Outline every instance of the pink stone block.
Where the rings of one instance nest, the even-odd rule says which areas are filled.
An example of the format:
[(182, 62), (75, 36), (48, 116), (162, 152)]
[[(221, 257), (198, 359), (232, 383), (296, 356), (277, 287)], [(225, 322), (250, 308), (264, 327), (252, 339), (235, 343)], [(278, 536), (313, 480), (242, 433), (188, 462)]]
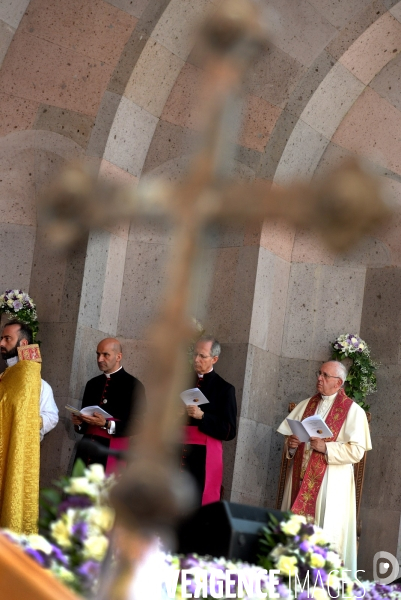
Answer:
[(3, 93), (0, 93), (0, 136), (5, 136), (10, 133), (20, 130), (24, 130), (30, 128), (34, 121), (39, 104), (39, 103)]
[(399, 111), (370, 88), (367, 88), (355, 103), (342, 122), (332, 140), (335, 143), (357, 153), (365, 156), (383, 166), (401, 174), (401, 115)]
[(99, 61), (115, 66), (125, 45), (137, 23), (136, 18), (102, 0), (70, 0), (61, 2), (57, 0), (31, 0), (28, 10), (21, 21), (20, 30), (26, 33), (30, 33), (39, 38), (70, 49)]
[(28, 33), (17, 32), (14, 37), (4, 61), (0, 75), (0, 92), (11, 94), (28, 100), (50, 104), (94, 116), (96, 115), (102, 96), (107, 86), (113, 67), (97, 59), (88, 58), (79, 53), (38, 38)]
[(281, 109), (273, 105), (261, 98), (252, 95), (248, 95), (245, 100), (242, 110), (242, 123), (238, 143), (248, 148), (260, 151), (264, 150), (268, 139), (275, 125), (277, 120), (281, 113)]
[(1, 166), (0, 199), (0, 206), (1, 222), (32, 226), (36, 227), (35, 181), (35, 159), (33, 145), (34, 136), (32, 132), (19, 132), (0, 139), (0, 162)]
[(295, 236), (292, 257), (292, 263), (311, 263), (318, 264), (333, 265), (336, 258), (336, 254), (328, 250), (324, 244), (322, 239), (316, 234), (309, 231), (299, 230)]
[(401, 24), (390, 13), (385, 13), (360, 36), (340, 58), (340, 62), (358, 78), (367, 85), (379, 71), (393, 58), (395, 54), (401, 51)]
[(183, 126), (192, 129), (199, 130), (201, 126), (201, 104), (199, 101), (199, 97), (201, 86), (202, 72), (199, 68), (187, 63), (182, 69), (173, 87), (162, 112), (161, 119), (177, 125)]
[(265, 248), (271, 251), (276, 255), (288, 261), (291, 261), (291, 257), (295, 234), (295, 228), (279, 218), (272, 220), (265, 220), (263, 224), (260, 245)]

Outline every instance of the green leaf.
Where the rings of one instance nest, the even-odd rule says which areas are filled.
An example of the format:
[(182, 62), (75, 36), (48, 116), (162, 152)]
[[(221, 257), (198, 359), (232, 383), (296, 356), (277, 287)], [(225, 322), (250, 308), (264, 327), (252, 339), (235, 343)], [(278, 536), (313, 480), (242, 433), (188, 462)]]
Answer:
[(72, 477), (83, 477), (85, 472), (86, 467), (84, 462), (80, 459), (77, 459), (74, 465), (72, 473)]

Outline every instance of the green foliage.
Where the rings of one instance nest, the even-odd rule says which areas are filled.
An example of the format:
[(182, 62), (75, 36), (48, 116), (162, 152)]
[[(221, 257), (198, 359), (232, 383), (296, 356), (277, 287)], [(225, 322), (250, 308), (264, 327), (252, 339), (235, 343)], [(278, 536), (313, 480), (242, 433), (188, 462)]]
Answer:
[(85, 475), (85, 471), (86, 467), (85, 464), (82, 459), (78, 458), (75, 462), (72, 473), (72, 477), (82, 477)]
[[(268, 522), (262, 530), (261, 536), (259, 540), (259, 553), (257, 556), (257, 564), (267, 570), (275, 568), (274, 563), (270, 555), (271, 551), (280, 544), (284, 545), (287, 541), (287, 535), (283, 533), (280, 527), (280, 521), (272, 514), (268, 512)], [(284, 513), (284, 521), (288, 520), (291, 515), (290, 511), (289, 512)]]
[(343, 361), (346, 357), (353, 361), (349, 369), (348, 374), (344, 387), (345, 393), (366, 411), (370, 410), (370, 406), (365, 401), (367, 396), (377, 391), (377, 382), (375, 372), (380, 364), (371, 359), (369, 348), (365, 342), (355, 334), (343, 334), (336, 339), (332, 344), (332, 360)]

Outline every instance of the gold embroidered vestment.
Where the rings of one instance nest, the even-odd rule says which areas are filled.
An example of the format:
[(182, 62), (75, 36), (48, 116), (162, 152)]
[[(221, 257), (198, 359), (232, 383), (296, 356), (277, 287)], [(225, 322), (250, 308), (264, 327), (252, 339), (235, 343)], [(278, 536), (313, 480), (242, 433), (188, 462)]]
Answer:
[(40, 425), (39, 405), (41, 386), (41, 364), (29, 360), (23, 360), (5, 370), (0, 381), (0, 527), (27, 534), (37, 532), (37, 524), (39, 509)]

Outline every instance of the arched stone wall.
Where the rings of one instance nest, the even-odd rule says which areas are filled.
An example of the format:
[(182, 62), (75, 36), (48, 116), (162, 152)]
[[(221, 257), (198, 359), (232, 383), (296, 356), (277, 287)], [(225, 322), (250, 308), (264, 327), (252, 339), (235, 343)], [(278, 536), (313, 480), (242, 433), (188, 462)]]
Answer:
[[(0, 6), (0, 142), (2, 250), (6, 266), (0, 273), (2, 287), (27, 286), (37, 302), (43, 326), (44, 373), (54, 387), (61, 408), (67, 398), (78, 401), (87, 378), (97, 373), (92, 354), (97, 341), (105, 335), (119, 335), (124, 343), (126, 367), (142, 378), (145, 368), (143, 333), (155, 310), (163, 281), (163, 261), (170, 244), (170, 231), (147, 224), (125, 224), (89, 234), (88, 244), (67, 260), (50, 259), (36, 226), (35, 201), (39, 189), (68, 157), (84, 157), (99, 169), (99, 176), (134, 184), (140, 177), (160, 175), (175, 180), (183, 175), (198, 134), (197, 98), (202, 69), (190, 34), (195, 23), (215, 9), (217, 0), (69, 0), (17, 0)], [(271, 505), (275, 495), (281, 439), (274, 433), (289, 400), (300, 400), (313, 392), (315, 367), (328, 355), (328, 342), (345, 329), (358, 330), (372, 345), (373, 355), (382, 362), (377, 398), (372, 399), (374, 451), (369, 457), (363, 511), (369, 538), (362, 539), (360, 555), (365, 569), (370, 569), (373, 536), (380, 540), (380, 550), (396, 551), (401, 505), (393, 474), (398, 472), (398, 438), (395, 399), (398, 392), (399, 349), (398, 271), (400, 267), (399, 211), (390, 223), (344, 258), (330, 254), (316, 237), (278, 222), (264, 223), (260, 231), (227, 228), (210, 233), (205, 281), (211, 276), (211, 295), (207, 303), (202, 289), (196, 307), (205, 322), (222, 340), (224, 351), (218, 368), (238, 389), (240, 412), (238, 441), (227, 445), (225, 479), (227, 497), (242, 502)], [(400, 202), (400, 59), (401, 3), (394, 0), (272, 0), (261, 3), (269, 7), (275, 35), (270, 48), (255, 64), (246, 81), (242, 127), (236, 140), (232, 170), (245, 179), (283, 186), (296, 175), (308, 179), (320, 176), (346, 156), (360, 153), (388, 187), (397, 206)], [(65, 421), (43, 443), (44, 478), (48, 480), (67, 465), (74, 437)], [(378, 472), (383, 474), (383, 484), (377, 489)]]

